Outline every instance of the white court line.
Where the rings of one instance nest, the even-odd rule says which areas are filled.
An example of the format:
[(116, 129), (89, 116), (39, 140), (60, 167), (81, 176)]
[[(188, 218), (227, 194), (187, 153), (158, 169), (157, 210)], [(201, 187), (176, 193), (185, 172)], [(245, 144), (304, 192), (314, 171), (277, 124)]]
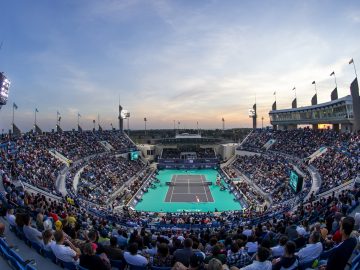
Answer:
[[(172, 202), (172, 198), (174, 193), (173, 190), (174, 192), (174, 186), (171, 186), (172, 190), (171, 191), (170, 201), (168, 202)], [(175, 175), (174, 183), (176, 183), (177, 175)]]
[[(191, 193), (189, 194), (191, 195), (204, 195), (204, 193)], [(186, 193), (172, 193), (176, 195), (181, 194), (181, 195), (188, 194), (190, 193)]]
[[(207, 201), (208, 203), (209, 201), (208, 197), (205, 187), (205, 185), (203, 185), (204, 190)], [(202, 182), (203, 183), (204, 183), (203, 179), (203, 175), (201, 178)]]
[(188, 178), (187, 181), (188, 186), (187, 184), (188, 188), (188, 194), (190, 194), (190, 183)]

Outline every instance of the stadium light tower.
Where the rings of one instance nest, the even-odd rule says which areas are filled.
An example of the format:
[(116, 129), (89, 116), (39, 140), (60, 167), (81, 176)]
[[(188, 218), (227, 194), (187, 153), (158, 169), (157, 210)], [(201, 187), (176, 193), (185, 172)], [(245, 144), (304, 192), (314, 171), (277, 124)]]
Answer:
[(130, 114), (128, 111), (127, 116), (127, 124), (128, 132), (128, 136), (130, 136), (130, 132), (129, 123)]
[(147, 119), (145, 116), (144, 120), (145, 134), (145, 136), (147, 132), (145, 131), (147, 131), (146, 128), (147, 127), (146, 124), (147, 123)]
[(34, 114), (34, 131), (37, 132), (37, 113), (40, 111), (36, 108), (35, 107)]
[(11, 82), (10, 81), (4, 74), (5, 73), (0, 72), (0, 108), (7, 103), (9, 94), (9, 90)]

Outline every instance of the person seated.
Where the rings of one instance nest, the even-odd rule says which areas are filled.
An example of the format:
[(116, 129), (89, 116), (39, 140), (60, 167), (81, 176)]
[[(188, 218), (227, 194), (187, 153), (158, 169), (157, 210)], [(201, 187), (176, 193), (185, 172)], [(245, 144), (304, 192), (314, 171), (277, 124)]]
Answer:
[(52, 251), (51, 247), (56, 244), (54, 240), (53, 241), (54, 237), (52, 231), (53, 230), (45, 230), (42, 234), (43, 238), (43, 242), (42, 246), (44, 250), (48, 251)]
[(5, 238), (5, 224), (4, 224), (0, 222), (0, 238)]
[(207, 270), (222, 270), (226, 268), (223, 268), (223, 264), (217, 259), (214, 258), (210, 260), (206, 267)]
[(219, 246), (218, 245), (214, 245), (211, 252), (211, 256), (207, 256), (205, 259), (205, 263), (207, 263), (212, 259), (214, 258), (220, 260), (222, 264), (225, 264), (226, 262), (226, 256), (223, 254), (221, 254), (221, 250)]
[(110, 260), (124, 260), (124, 256), (123, 251), (119, 248), (117, 246), (117, 238), (114, 236), (113, 235), (110, 239), (110, 245), (105, 245), (103, 248), (105, 253)]
[[(251, 264), (240, 269), (241, 270), (271, 270), (272, 268), (272, 264), (268, 259), (270, 255), (270, 251), (266, 248), (260, 246), (257, 251), (256, 256), (256, 260), (253, 261), (252, 264)], [(232, 270), (238, 270), (238, 268), (236, 267), (232, 267)]]
[(285, 252), (284, 256), (281, 257), (273, 260), (272, 264), (273, 264), (272, 270), (281, 270), (279, 269), (293, 270), (297, 269), (298, 265), (298, 259), (296, 255), (295, 257), (296, 244), (292, 241), (288, 241), (285, 245)]
[(14, 214), (14, 210), (13, 208), (9, 208), (7, 211), (6, 216), (6, 218), (8, 222), (11, 226), (16, 227), (16, 224), (15, 219), (16, 219)]
[(96, 247), (95, 249), (95, 244), (91, 243), (86, 243), (83, 249), (83, 253), (80, 257), (80, 266), (84, 267), (89, 270), (108, 270), (109, 268), (107, 264), (102, 260), (100, 256), (96, 256), (95, 253)]
[(271, 248), (272, 256), (272, 257), (276, 257), (275, 258), (283, 256), (285, 253), (285, 244), (287, 243), (288, 239), (288, 237), (284, 235), (282, 236), (281, 236), (279, 240), (279, 244), (274, 247)]
[(68, 239), (65, 239), (64, 234), (62, 230), (58, 230), (60, 231), (55, 231), (54, 236), (56, 243), (56, 244), (51, 246), (51, 249), (56, 257), (58, 259), (65, 262), (72, 262), (76, 264), (80, 263), (79, 262), (78, 258), (79, 260), (80, 253), (81, 255), (80, 249), (76, 248)]
[(187, 267), (189, 266), (189, 260), (192, 254), (193, 254), (193, 250), (192, 248), (193, 242), (191, 238), (188, 238), (184, 240), (184, 248), (180, 249), (177, 249), (174, 253), (174, 261), (176, 262), (180, 262)]
[(244, 242), (241, 242), (242, 247), (240, 248), (238, 244), (238, 243), (235, 242), (231, 244), (231, 247), (227, 254), (227, 259), (226, 264), (230, 267), (235, 266), (239, 268), (243, 267), (251, 263), (251, 258), (248, 254), (244, 249), (243, 246), (244, 246)]
[(341, 220), (340, 225), (340, 230), (342, 237), (342, 242), (330, 250), (322, 253), (321, 257), (325, 258), (328, 257), (326, 265), (327, 266), (323, 265), (318, 268), (324, 270), (333, 270), (344, 269), (348, 261), (351, 256), (353, 251), (357, 244), (357, 239), (349, 236), (354, 228), (355, 221), (353, 217), (348, 216)]
[(124, 258), (126, 262), (127, 263), (131, 265), (138, 266), (145, 266), (148, 264), (148, 260), (143, 256), (139, 254), (138, 253), (138, 244), (135, 242), (134, 242), (130, 244), (128, 248), (128, 251), (124, 253)]
[(250, 235), (252, 236), (248, 237), (248, 241), (245, 246), (246, 249), (250, 256), (256, 253), (256, 252), (258, 248), (258, 243), (255, 237), (256, 236)]
[(309, 242), (310, 243), (298, 251), (297, 255), (299, 259), (299, 263), (300, 265), (313, 261), (319, 257), (323, 250), (323, 247), (321, 242), (320, 241), (320, 233), (317, 231), (313, 231), (311, 235), (310, 234)]
[(172, 266), (173, 256), (171, 255), (170, 254), (168, 245), (166, 243), (162, 243), (158, 245), (157, 252), (153, 258), (152, 261), (152, 266), (161, 267), (170, 267)]
[(42, 233), (35, 228), (34, 229), (31, 225), (31, 218), (29, 215), (25, 215), (23, 218), (24, 223), (23, 230), (25, 236), (30, 242), (34, 242), (41, 246), (42, 246)]
[(298, 249), (302, 248), (306, 245), (307, 239), (305, 238), (306, 232), (306, 230), (302, 227), (297, 227), (296, 231), (297, 231), (298, 236), (297, 237), (294, 241), (296, 245), (297, 250)]

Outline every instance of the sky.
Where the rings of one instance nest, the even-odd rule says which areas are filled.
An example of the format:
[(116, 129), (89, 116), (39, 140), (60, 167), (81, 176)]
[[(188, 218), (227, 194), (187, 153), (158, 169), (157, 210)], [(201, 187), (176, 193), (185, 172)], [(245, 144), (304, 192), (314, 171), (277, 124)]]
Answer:
[(200, 128), (222, 128), (221, 118), (225, 118), (225, 128), (250, 127), (252, 123), (247, 113), (257, 99), (259, 123), (264, 116), (264, 126), (269, 124), (268, 113), (274, 100), (275, 90), (279, 109), (290, 108), (295, 94), (292, 90), (295, 85), (299, 106), (310, 105), (311, 98), (315, 92), (312, 82), (317, 81), (318, 103), (330, 101), (330, 92), (335, 86), (334, 77), (329, 76), (333, 70), (336, 75), (339, 97), (350, 94), (349, 87), (355, 76), (353, 66), (348, 64), (351, 57), (360, 68), (360, 1), (301, 0), (283, 1), (202, 0), (162, 1), (71, 0), (53, 1), (1, 0), (0, 39), (3, 43), (0, 53), (0, 68), (12, 82), (8, 103), (0, 111), (0, 129), (5, 131), (10, 128), (12, 120), (12, 103), (16, 102), (15, 122), (22, 131), (30, 131), (34, 122), (34, 110), (38, 108), (37, 119), (38, 125), (44, 130), (50, 130), (55, 127), (58, 110), (62, 116), (61, 125), (64, 130), (75, 128), (77, 124), (77, 113), (81, 114), (80, 123), (84, 130), (92, 128), (94, 119), (100, 119), (101, 127), (109, 130), (111, 123), (117, 128), (118, 104), (130, 112), (129, 124), (131, 129), (143, 129), (146, 116), (148, 129), (163, 128), (173, 128), (174, 120), (180, 123), (180, 128), (195, 128), (198, 121)]

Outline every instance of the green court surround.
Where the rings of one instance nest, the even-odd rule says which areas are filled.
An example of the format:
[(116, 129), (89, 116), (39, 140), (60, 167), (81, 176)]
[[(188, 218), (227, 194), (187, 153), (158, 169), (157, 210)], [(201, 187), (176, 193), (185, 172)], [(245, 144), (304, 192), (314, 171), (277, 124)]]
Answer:
[[(238, 201), (234, 201), (234, 196), (228, 190), (224, 191), (221, 191), (219, 186), (215, 185), (218, 172), (213, 169), (201, 169), (197, 170), (160, 170), (157, 177), (161, 182), (156, 184), (156, 189), (149, 188), (149, 192), (145, 193), (142, 198), (143, 200), (136, 205), (135, 210), (139, 211), (158, 212), (214, 212), (215, 208), (219, 211), (234, 211), (243, 209)], [(212, 195), (214, 199), (214, 202), (165, 202), (165, 198), (169, 188), (165, 183), (171, 181), (173, 175), (204, 175), (207, 181), (213, 182), (213, 185), (209, 186)]]

